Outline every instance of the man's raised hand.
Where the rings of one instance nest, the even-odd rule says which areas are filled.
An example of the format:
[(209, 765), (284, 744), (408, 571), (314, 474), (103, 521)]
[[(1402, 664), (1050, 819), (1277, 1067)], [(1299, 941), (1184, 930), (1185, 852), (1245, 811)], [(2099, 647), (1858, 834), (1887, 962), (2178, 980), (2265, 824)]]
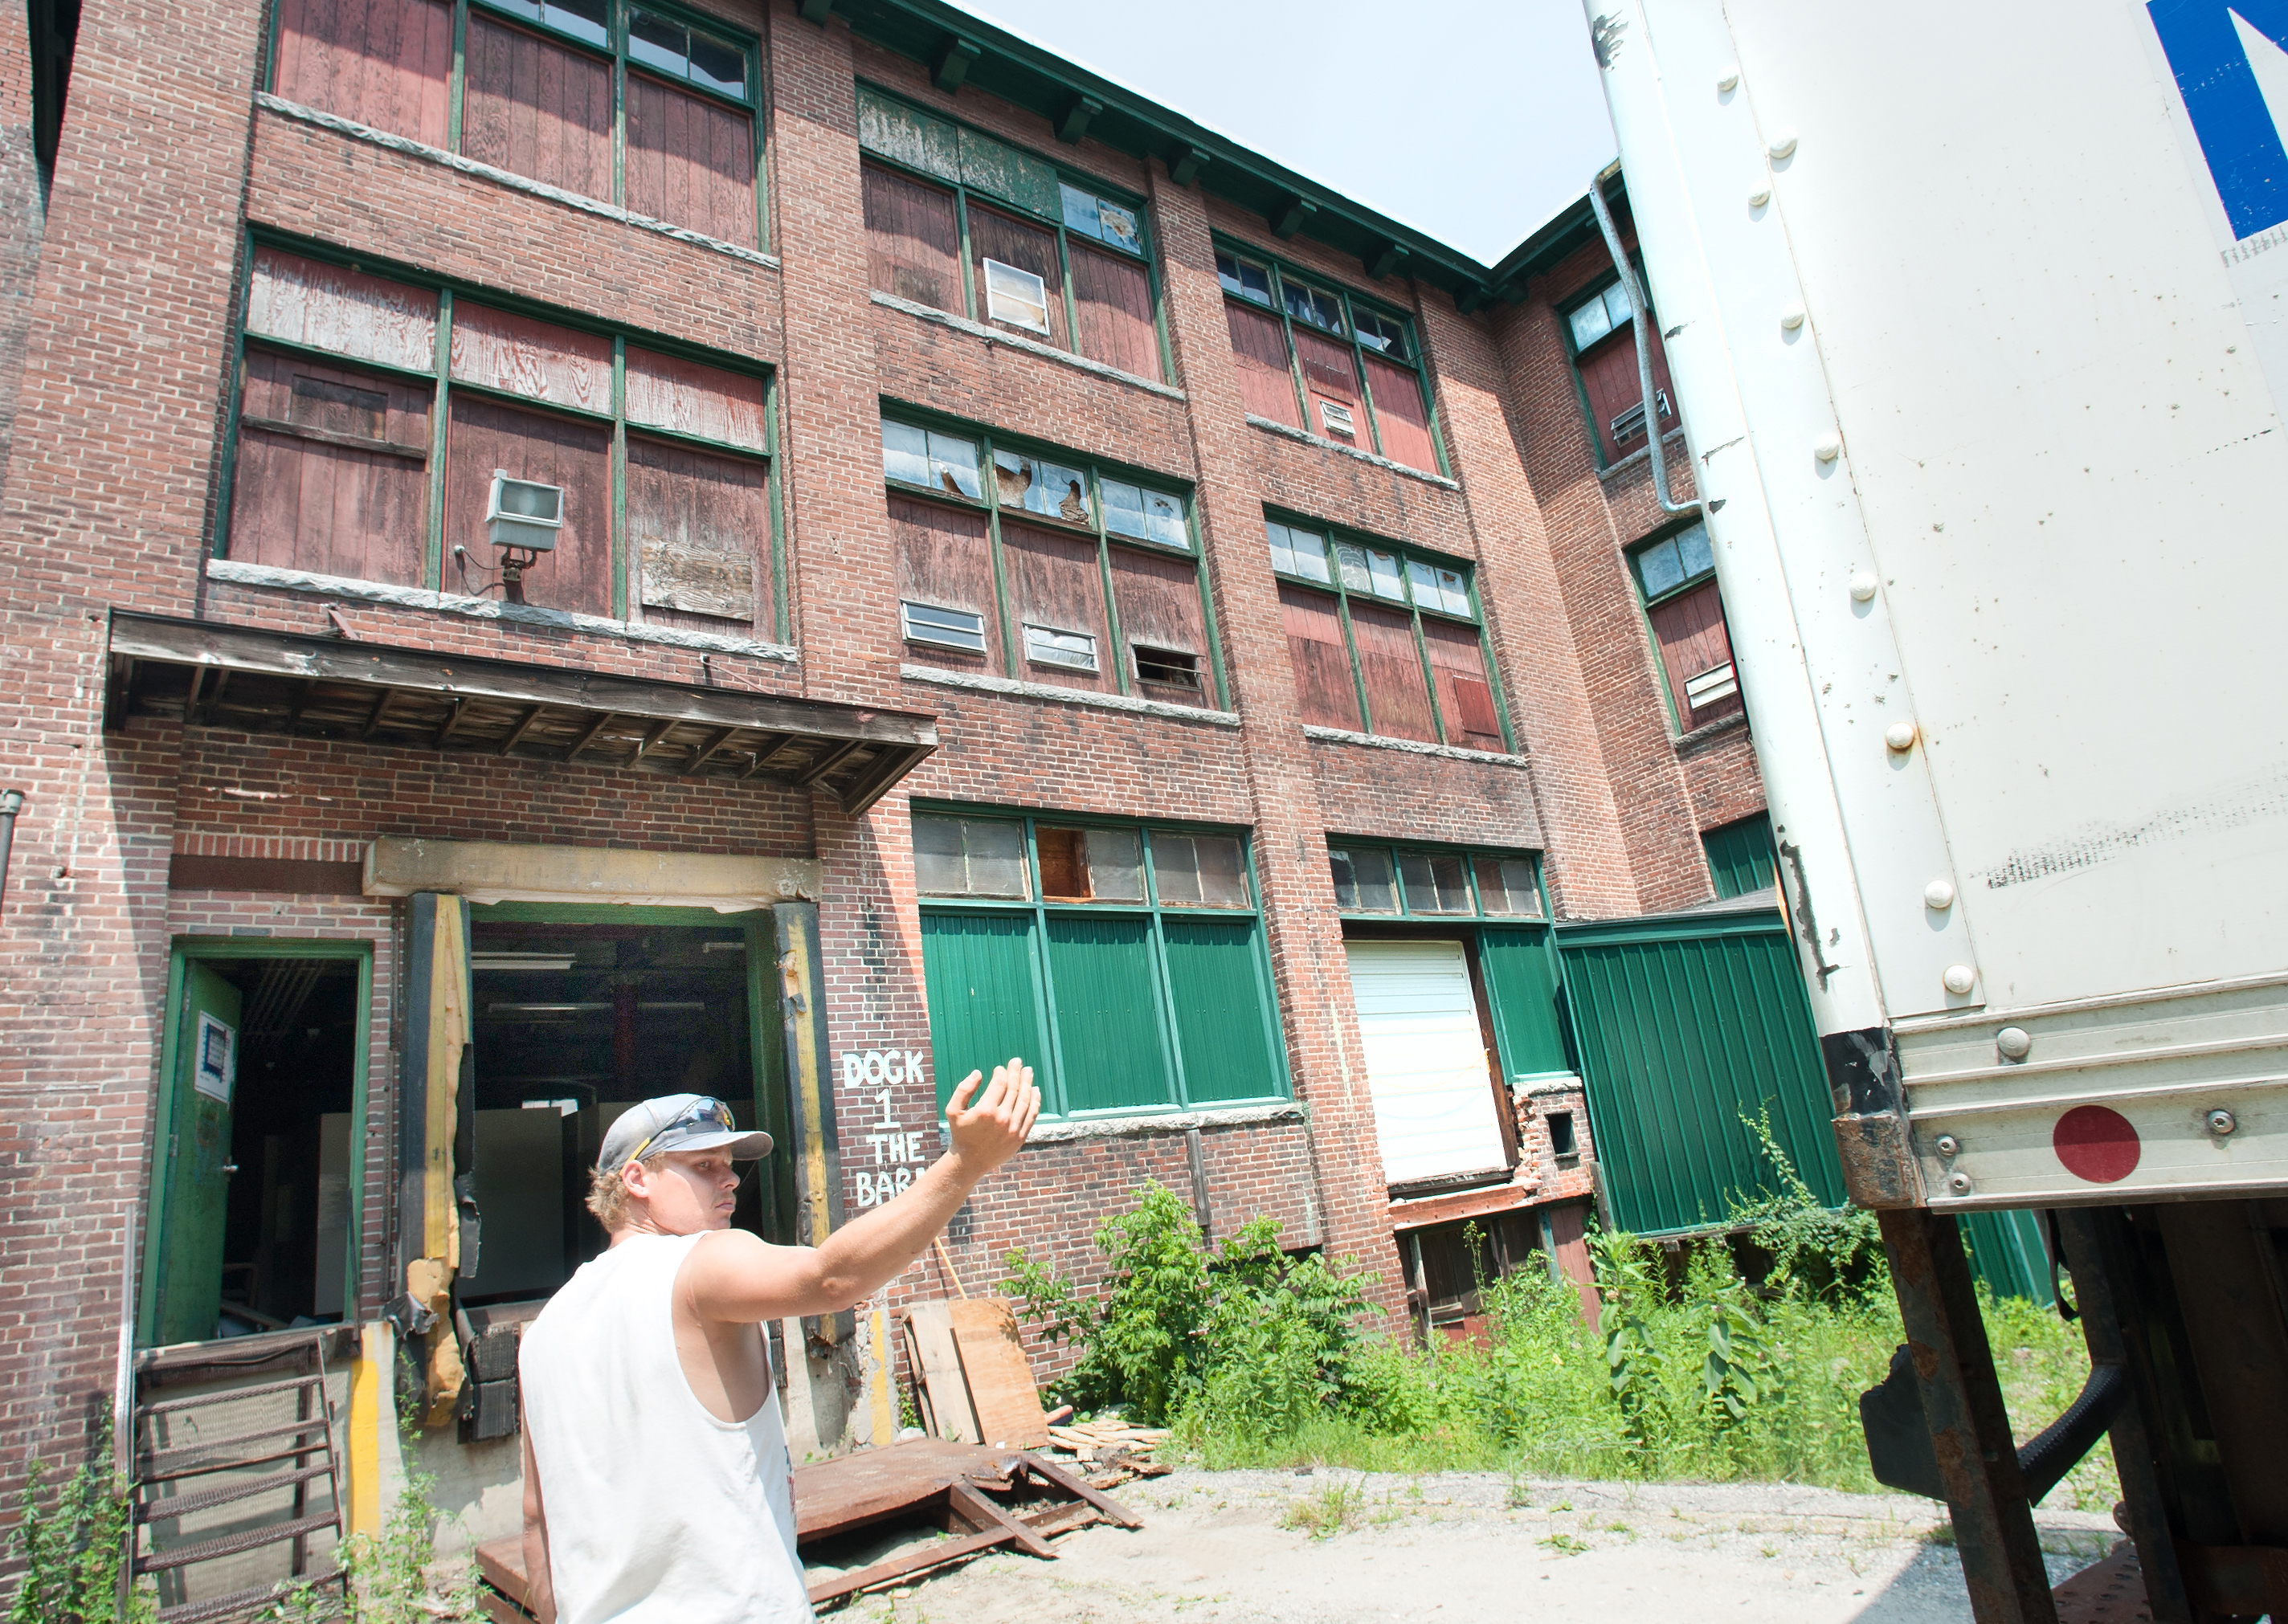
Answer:
[(1039, 1113), (1042, 1100), (1030, 1068), (1014, 1056), (1005, 1065), (998, 1066), (973, 1105), (969, 1100), (981, 1081), (981, 1073), (974, 1070), (957, 1087), (946, 1110), (953, 1154), (974, 1177), (981, 1177), (1008, 1160), (1023, 1145)]

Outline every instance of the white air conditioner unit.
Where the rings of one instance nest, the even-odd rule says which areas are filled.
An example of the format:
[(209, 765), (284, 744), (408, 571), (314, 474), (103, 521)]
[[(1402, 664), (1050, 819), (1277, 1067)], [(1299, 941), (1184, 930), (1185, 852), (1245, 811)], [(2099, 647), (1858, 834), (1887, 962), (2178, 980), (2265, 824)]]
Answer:
[(529, 552), (552, 551), (562, 523), (563, 487), (511, 478), (505, 470), (495, 470), (492, 477), (486, 512), (489, 541), (495, 548), (520, 550)]

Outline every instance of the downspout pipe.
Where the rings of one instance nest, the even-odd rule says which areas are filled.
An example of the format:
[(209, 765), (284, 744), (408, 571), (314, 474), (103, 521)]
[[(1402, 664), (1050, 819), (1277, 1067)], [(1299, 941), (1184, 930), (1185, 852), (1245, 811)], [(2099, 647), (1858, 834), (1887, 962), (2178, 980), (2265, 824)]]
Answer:
[(26, 798), (22, 791), (12, 788), (0, 792), (0, 901), (4, 901), (15, 820), (24, 804)]
[(1664, 514), (1700, 516), (1704, 508), (1698, 500), (1680, 503), (1671, 497), (1650, 359), (1647, 301), (1633, 265), (1626, 254), (1601, 187), (1606, 170), (1601, 170), (1593, 178), (1588, 196), (1607, 248), (1629, 301), (1655, 495)]

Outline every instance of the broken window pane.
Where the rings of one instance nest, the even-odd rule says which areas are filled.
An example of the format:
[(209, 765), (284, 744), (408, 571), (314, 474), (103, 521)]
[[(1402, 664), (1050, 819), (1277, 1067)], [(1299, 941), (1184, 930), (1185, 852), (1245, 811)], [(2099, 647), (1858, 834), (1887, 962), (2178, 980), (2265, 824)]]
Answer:
[(886, 478), (904, 483), (924, 486), (933, 483), (929, 470), (928, 437), (926, 430), (886, 419), (881, 424)]
[(1394, 914), (1398, 907), (1389, 853), (1384, 849), (1330, 847), (1330, 863), (1339, 911)]
[(1248, 907), (1250, 900), (1245, 877), (1243, 849), (1239, 839), (1226, 836), (1180, 835), (1156, 830), (1153, 836), (1154, 873), (1162, 905), (1221, 907)]
[(978, 449), (976, 442), (932, 430), (927, 435), (930, 477), (926, 482), (947, 492), (981, 500), (981, 490), (978, 475)]
[(1394, 359), (1403, 359), (1406, 354), (1403, 325), (1399, 321), (1368, 312), (1355, 310), (1356, 334), (1360, 343)]
[(1138, 679), (1145, 684), (1175, 687), (1196, 692), (1201, 687), (1197, 656), (1193, 653), (1136, 644), (1132, 646)]
[(1243, 260), (1232, 254), (1219, 250), (1217, 259), (1219, 281), (1227, 292), (1266, 305), (1272, 304), (1270, 277), (1267, 267)]
[(1461, 573), (1410, 559), (1407, 564), (1408, 580), (1417, 606), (1453, 614), (1466, 616), (1471, 613), (1466, 583)]
[(1180, 499), (1148, 490), (1145, 495), (1148, 539), (1164, 545), (1189, 551), (1190, 539)]
[(1462, 859), (1458, 856), (1417, 852), (1401, 852), (1397, 860), (1407, 910), (1415, 915), (1455, 914), (1467, 915), (1474, 911)]
[(1099, 211), (1099, 200), (1092, 194), (1067, 183), (1060, 186), (1062, 218), (1068, 229), (1097, 240), (1101, 240), (1101, 222)]
[(1481, 906), (1485, 914), (1514, 916), (1539, 916), (1541, 910), (1538, 891), (1535, 883), (1535, 864), (1530, 858), (1481, 856), (1474, 860)]
[(1713, 570), (1712, 553), (1709, 536), (1704, 525), (1696, 524), (1675, 537), (1680, 564), (1687, 580)]
[(1099, 484), (1104, 511), (1105, 528), (1110, 533), (1142, 539), (1148, 535), (1144, 493), (1137, 487), (1108, 479), (1100, 479)]
[(989, 257), (983, 259), (988, 318), (1048, 336), (1049, 332), (1045, 284), (1042, 276)]
[(1397, 559), (1393, 554), (1370, 550), (1367, 554), (1370, 590), (1376, 595), (1402, 602), (1405, 597)]
[(1336, 296), (1286, 281), (1283, 284), (1286, 309), (1292, 319), (1339, 335), (1345, 331), (1340, 304)]
[(923, 894), (1021, 899), (1029, 897), (1022, 826), (1015, 822), (965, 820), (917, 815), (913, 821), (918, 888)]
[(1140, 255), (1142, 251), (1137, 218), (1134, 211), (1100, 199), (1098, 208), (1100, 227), (1100, 241)]
[(1086, 829), (1037, 827), (1035, 834), (1044, 899), (1060, 901), (1142, 902), (1143, 886), (1140, 838), (1134, 829)]
[(1352, 543), (1339, 541), (1335, 543), (1336, 560), (1342, 583), (1347, 589), (1363, 591), (1370, 590), (1370, 577), (1368, 566), (1366, 550)]
[(1092, 519), (1087, 495), (1087, 479), (1084, 471), (1048, 463), (1019, 452), (997, 450), (994, 458), (997, 499), (1004, 509), (1021, 509), (1074, 523), (1087, 524)]

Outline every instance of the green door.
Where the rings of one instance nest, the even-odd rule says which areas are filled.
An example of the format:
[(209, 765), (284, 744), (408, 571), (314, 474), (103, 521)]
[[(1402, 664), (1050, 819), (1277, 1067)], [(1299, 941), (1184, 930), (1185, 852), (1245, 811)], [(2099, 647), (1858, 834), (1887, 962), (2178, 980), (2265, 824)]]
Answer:
[(155, 1342), (159, 1345), (213, 1339), (218, 1327), (232, 1145), (232, 1095), (234, 1088), (241, 1005), (241, 993), (217, 973), (194, 960), (185, 965), (184, 999), (171, 1094), (158, 1253)]

